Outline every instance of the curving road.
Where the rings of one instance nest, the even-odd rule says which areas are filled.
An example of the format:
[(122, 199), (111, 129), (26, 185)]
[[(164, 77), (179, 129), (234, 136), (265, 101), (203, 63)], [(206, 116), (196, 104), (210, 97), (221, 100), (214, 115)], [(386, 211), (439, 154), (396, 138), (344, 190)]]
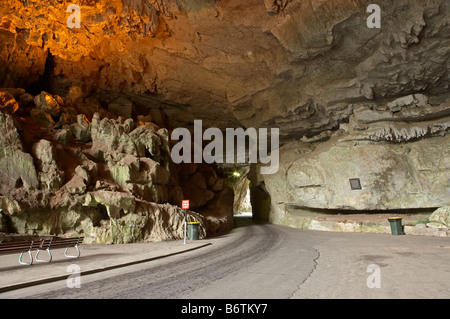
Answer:
[[(83, 276), (81, 289), (68, 289), (65, 282), (53, 283), (12, 292), (12, 297), (43, 298), (230, 298), (237, 299), (264, 298), (446, 298), (450, 298), (450, 240), (446, 238), (411, 236), (394, 236), (386, 234), (371, 234), (337, 233), (301, 230), (275, 225), (256, 225), (236, 228), (228, 234), (211, 240), (212, 245), (198, 250), (145, 263), (96, 274)], [(367, 281), (372, 272), (368, 272), (369, 265), (376, 265), (379, 270), (377, 279), (380, 287), (368, 288)]]

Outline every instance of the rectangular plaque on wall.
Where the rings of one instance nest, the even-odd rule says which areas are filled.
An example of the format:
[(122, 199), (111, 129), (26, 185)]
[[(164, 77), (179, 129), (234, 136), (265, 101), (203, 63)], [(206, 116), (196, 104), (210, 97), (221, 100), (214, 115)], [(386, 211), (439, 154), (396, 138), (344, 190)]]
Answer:
[(352, 190), (355, 190), (362, 189), (361, 185), (360, 180), (359, 178), (351, 178), (353, 179), (349, 179), (350, 185)]

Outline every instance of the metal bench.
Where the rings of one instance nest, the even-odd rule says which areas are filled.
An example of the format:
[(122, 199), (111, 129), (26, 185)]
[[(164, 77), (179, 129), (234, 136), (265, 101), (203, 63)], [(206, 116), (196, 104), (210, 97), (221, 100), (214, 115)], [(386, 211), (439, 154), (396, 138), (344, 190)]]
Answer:
[[(76, 258), (80, 257), (80, 251), (78, 246), (84, 241), (84, 237), (63, 238), (57, 237), (49, 237), (47, 238), (42, 238), (40, 244), (38, 248), (35, 256), (35, 260), (39, 262), (51, 262), (52, 258), (51, 249), (65, 248), (64, 255), (68, 258)], [(41, 250), (47, 251), (48, 259), (39, 259), (38, 256)], [(71, 248), (75, 248), (76, 252), (76, 255), (69, 255), (67, 251)]]
[[(0, 254), (5, 254), (20, 253), (19, 259), (19, 263), (25, 265), (33, 265), (33, 257), (31, 251), (39, 248), (41, 244), (41, 240), (21, 240), (23, 241), (1, 242), (0, 245)], [(28, 252), (29, 257), (30, 261), (26, 262), (22, 261), (22, 258), (25, 252)]]

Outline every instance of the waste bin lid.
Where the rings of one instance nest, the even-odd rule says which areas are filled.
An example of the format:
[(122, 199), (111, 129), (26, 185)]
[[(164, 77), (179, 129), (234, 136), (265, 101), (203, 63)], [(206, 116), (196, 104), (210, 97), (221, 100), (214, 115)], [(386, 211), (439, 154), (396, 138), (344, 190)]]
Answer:
[(188, 224), (200, 224), (197, 222), (188, 222)]
[(389, 217), (388, 220), (397, 220), (402, 219), (402, 217)]

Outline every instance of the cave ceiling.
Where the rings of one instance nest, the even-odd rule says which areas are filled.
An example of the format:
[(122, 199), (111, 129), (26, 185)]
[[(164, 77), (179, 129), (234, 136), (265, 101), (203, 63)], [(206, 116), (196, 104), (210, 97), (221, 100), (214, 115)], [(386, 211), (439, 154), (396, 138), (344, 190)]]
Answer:
[[(0, 87), (30, 87), (47, 73), (48, 88), (62, 95), (72, 86), (80, 86), (84, 94), (95, 96), (105, 104), (121, 95), (133, 100), (139, 112), (145, 113), (146, 108), (161, 107), (179, 125), (187, 125), (195, 119), (202, 119), (205, 126), (225, 127), (279, 127), (282, 137), (300, 137), (335, 128), (346, 121), (356, 106), (373, 107), (412, 93), (425, 93), (436, 105), (448, 99), (450, 42), (450, 3), (446, 0), (401, 0), (397, 1), (327, 0), (293, 1), (245, 0), (216, 1), (200, 0), (126, 0), (74, 1), (80, 8), (81, 27), (69, 28), (67, 23), (70, 1), (9, 0), (0, 2)], [(367, 7), (375, 1), (381, 9), (381, 28), (369, 28)]]

